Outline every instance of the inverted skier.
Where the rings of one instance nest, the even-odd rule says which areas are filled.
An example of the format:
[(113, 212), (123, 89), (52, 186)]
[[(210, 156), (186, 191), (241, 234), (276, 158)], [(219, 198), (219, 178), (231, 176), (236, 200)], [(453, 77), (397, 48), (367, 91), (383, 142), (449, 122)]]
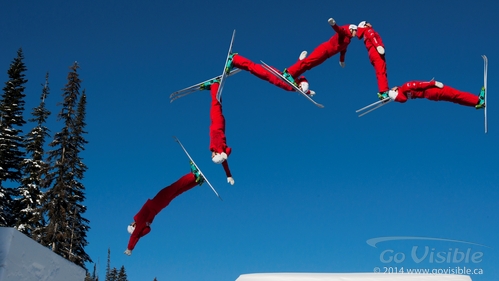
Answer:
[[(259, 78), (279, 87), (287, 91), (294, 91), (293, 87), (286, 83), (271, 73), (267, 70), (260, 64), (255, 63), (237, 53), (232, 53), (229, 58), (226, 68), (226, 71), (230, 71), (234, 67), (247, 71)], [(296, 80), (294, 84), (298, 87), (305, 93), (310, 96), (314, 96), (315, 92), (309, 89), (309, 83), (304, 76), (299, 76)], [(308, 52), (304, 51), (300, 54), (298, 61), (303, 60), (306, 56)], [(274, 68), (277, 72), (281, 73), (278, 69)]]
[(202, 185), (204, 179), (200, 173), (191, 162), (191, 172), (183, 176), (172, 184), (160, 190), (153, 199), (148, 199), (137, 214), (134, 216), (134, 220), (127, 228), (128, 232), (131, 234), (127, 248), (124, 253), (127, 255), (131, 255), (140, 238), (148, 234), (151, 230), (150, 224), (151, 225), (156, 215), (163, 209), (175, 198), (184, 192), (189, 190), (198, 185)]
[(216, 97), (219, 87), (220, 80), (216, 79), (208, 82), (201, 86), (201, 90), (210, 90), (211, 97), (210, 116), (211, 123), (209, 128), (210, 132), (210, 144), (209, 148), (212, 153), (212, 161), (217, 164), (222, 164), (224, 170), (226, 174), (228, 184), (234, 185), (235, 182), (232, 176), (228, 163), (227, 158), (231, 154), (232, 150), (227, 144), (225, 130), (225, 119), (222, 110), (222, 105)]
[(388, 97), (389, 86), (387, 76), (387, 71), (385, 55), (385, 47), (379, 34), (374, 30), (369, 22), (363, 21), (358, 24), (357, 36), (359, 40), (364, 38), (364, 43), (367, 50), (369, 59), (374, 68), (378, 86), (378, 98), (382, 100)]
[(341, 67), (345, 67), (345, 57), (348, 45), (350, 44), (351, 40), (356, 34), (357, 30), (357, 26), (353, 24), (338, 26), (333, 18), (331, 18), (327, 21), (336, 32), (328, 41), (322, 43), (312, 51), (312, 52), (308, 57), (298, 61), (294, 64), (283, 71), (283, 75), (291, 82), (293, 82), (305, 72), (321, 64), (331, 57), (340, 52), (340, 56), (339, 63)]
[(485, 108), (485, 89), (483, 86), (478, 96), (471, 93), (458, 90), (449, 86), (447, 86), (440, 82), (432, 80), (428, 82), (414, 81), (409, 81), (398, 87), (394, 87), (389, 91), (388, 96), (391, 99), (397, 102), (404, 103), (409, 99), (424, 98), (435, 101), (447, 101), (466, 106), (474, 107), (477, 109), (481, 109)]

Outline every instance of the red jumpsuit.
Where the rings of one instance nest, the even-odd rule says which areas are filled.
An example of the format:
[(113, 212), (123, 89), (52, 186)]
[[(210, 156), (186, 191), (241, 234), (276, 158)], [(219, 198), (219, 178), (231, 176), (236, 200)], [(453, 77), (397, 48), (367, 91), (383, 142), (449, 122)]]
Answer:
[(329, 40), (321, 44), (313, 50), (313, 51), (309, 56), (302, 60), (298, 60), (295, 64), (287, 68), (288, 73), (295, 78), (300, 76), (306, 71), (311, 69), (321, 64), (328, 59), (340, 52), (340, 62), (344, 62), (347, 49), (352, 37), (351, 33), (349, 29), (349, 25), (339, 26), (335, 24), (331, 27), (337, 32)]
[(474, 106), (478, 104), (479, 98), (478, 96), (467, 92), (463, 92), (448, 86), (443, 85), (443, 88), (439, 88), (435, 86), (435, 81), (425, 82), (415, 81), (411, 81), (404, 84), (398, 88), (398, 94), (395, 99), (395, 101), (403, 103), (407, 101), (407, 99), (424, 98), (435, 101), (448, 101), (456, 103), (461, 105), (468, 106)]
[(128, 248), (129, 250), (133, 250), (140, 238), (141, 238), (151, 231), (150, 225), (153, 221), (156, 215), (172, 201), (176, 197), (197, 185), (196, 178), (193, 173), (188, 173), (172, 184), (162, 189), (152, 200), (148, 199), (138, 213), (133, 217), (136, 224), (135, 228), (129, 239)]
[[(213, 83), (210, 88), (211, 98), (210, 117), (211, 121), (210, 128), (210, 151), (218, 153), (225, 152), (228, 157), (231, 153), (231, 148), (227, 146), (226, 142), (225, 129), (225, 120), (224, 116), (222, 112), (222, 106), (216, 97), (219, 87), (219, 83)], [(228, 177), (232, 177), (228, 164), (227, 160), (221, 163), (223, 167), (227, 176)]]
[[(280, 79), (268, 71), (261, 65), (257, 64), (246, 58), (236, 53), (233, 58), (233, 66), (243, 70), (248, 71), (259, 78), (267, 81), (287, 91), (294, 91), (294, 89), (288, 84), (284, 82)], [(276, 69), (276, 71), (280, 71)]]
[(380, 46), (384, 48), (382, 40), (378, 33), (371, 27), (366, 27), (364, 28), (359, 27), (357, 33), (358, 38), (360, 39), (364, 36), (364, 43), (367, 50), (369, 59), (375, 70), (376, 77), (378, 85), (379, 92), (384, 92), (389, 90), (386, 68), (386, 64), (385, 55), (380, 55), (376, 48)]

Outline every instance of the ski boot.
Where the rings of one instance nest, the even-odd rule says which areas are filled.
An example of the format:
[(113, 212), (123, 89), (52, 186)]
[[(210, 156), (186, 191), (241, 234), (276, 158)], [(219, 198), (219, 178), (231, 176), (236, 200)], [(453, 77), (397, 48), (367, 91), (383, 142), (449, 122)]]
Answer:
[(383, 100), (387, 98), (389, 98), (389, 91), (384, 91), (386, 92), (379, 92), (377, 95), (379, 100)]
[(238, 54), (236, 53), (231, 53), (228, 58), (227, 61), (225, 68), (225, 73), (228, 74), (229, 74), (232, 69), (234, 68), (233, 63), (233, 57)]
[(475, 107), (476, 109), (480, 109), (485, 108), (486, 104), (485, 106), (485, 89), (486, 88), (482, 87), (479, 95), (479, 99), (478, 103)]
[(212, 84), (216, 83), (220, 83), (220, 79), (214, 79), (209, 81), (208, 81), (202, 84), (201, 83), (200, 90), (210, 90)]
[(193, 162), (190, 162), (190, 164), (191, 172), (195, 175), (196, 179), (195, 181), (201, 186), (203, 184), (205, 180), (201, 173), (200, 172), (196, 167)]
[(287, 69), (283, 69), (285, 70), (282, 73), (283, 77), (291, 83), (298, 87), (298, 85), (293, 77), (288, 73)]

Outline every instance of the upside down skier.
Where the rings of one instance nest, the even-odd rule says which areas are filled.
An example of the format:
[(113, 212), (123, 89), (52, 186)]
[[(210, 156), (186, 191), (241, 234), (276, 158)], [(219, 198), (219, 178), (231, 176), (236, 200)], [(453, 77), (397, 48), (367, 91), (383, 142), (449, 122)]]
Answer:
[(478, 96), (470, 93), (458, 90), (449, 86), (447, 86), (440, 82), (432, 80), (428, 82), (414, 81), (409, 81), (398, 87), (394, 87), (389, 91), (388, 96), (391, 99), (397, 102), (404, 103), (409, 99), (424, 98), (435, 101), (447, 101), (470, 107), (474, 107), (477, 109), (481, 109), (485, 108), (485, 89), (483, 86)]
[(388, 97), (389, 86), (387, 76), (387, 71), (385, 55), (385, 47), (379, 34), (374, 30), (369, 22), (363, 21), (358, 24), (357, 35), (358, 39), (364, 39), (364, 43), (367, 50), (369, 59), (375, 70), (376, 77), (378, 86), (378, 98), (382, 100)]
[(163, 209), (175, 198), (184, 192), (191, 189), (197, 185), (201, 185), (205, 181), (203, 177), (197, 169), (194, 164), (191, 163), (191, 172), (183, 176), (175, 182), (159, 191), (153, 199), (148, 199), (137, 214), (134, 216), (134, 220), (127, 228), (128, 232), (131, 234), (127, 248), (124, 253), (127, 255), (131, 255), (139, 239), (148, 234), (151, 230), (150, 224), (151, 225), (156, 215)]
[(226, 174), (228, 184), (234, 185), (235, 182), (232, 176), (228, 163), (227, 158), (231, 154), (232, 150), (227, 144), (225, 130), (225, 119), (222, 110), (222, 105), (216, 97), (219, 87), (220, 80), (216, 79), (208, 82), (201, 86), (201, 90), (210, 90), (211, 97), (210, 116), (211, 123), (210, 126), (210, 143), (209, 148), (212, 153), (212, 161), (216, 164), (222, 164), (224, 170)]
[(298, 60), (295, 64), (289, 67), (283, 71), (283, 75), (291, 82), (292, 82), (305, 72), (321, 64), (331, 57), (339, 53), (340, 53), (339, 63), (341, 67), (345, 67), (345, 57), (348, 45), (350, 44), (352, 38), (356, 36), (357, 26), (353, 24), (338, 26), (333, 18), (331, 18), (327, 21), (336, 33), (327, 41), (322, 43), (312, 51), (312, 53), (306, 58), (302, 60)]

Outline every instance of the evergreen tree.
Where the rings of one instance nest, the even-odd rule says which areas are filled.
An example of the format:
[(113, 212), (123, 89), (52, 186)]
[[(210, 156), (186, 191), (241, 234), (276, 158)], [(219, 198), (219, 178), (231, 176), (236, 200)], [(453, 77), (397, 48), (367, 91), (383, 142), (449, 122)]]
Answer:
[(23, 139), (21, 127), (27, 122), (23, 119), (24, 103), (25, 105), (24, 96), (25, 84), (27, 83), (24, 72), (27, 70), (23, 61), (24, 59), (21, 47), (17, 53), (17, 57), (13, 60), (8, 71), (9, 80), (5, 84), (0, 102), (0, 226), (14, 226), (13, 207), (12, 198), (16, 196), (14, 189), (5, 186), (5, 181), (14, 182), (18, 182), (22, 179), (21, 162), (25, 157)]
[(108, 248), (108, 253), (106, 266), (106, 270), (105, 281), (109, 281), (111, 271), (110, 262), (110, 258), (111, 260), (110, 255), (111, 255), (110, 248)]
[(57, 118), (63, 121), (64, 125), (60, 132), (56, 133), (53, 140), (49, 145), (55, 149), (48, 151), (49, 170), (47, 174), (47, 181), (50, 188), (46, 193), (44, 205), (44, 209), (47, 213), (48, 222), (45, 229), (46, 235), (42, 240), (42, 244), (48, 246), (53, 251), (76, 264), (85, 268), (85, 262), (91, 262), (90, 258), (83, 248), (89, 244), (86, 240), (86, 234), (89, 229), (89, 221), (81, 216), (87, 209), (82, 203), (85, 199), (84, 192), (85, 188), (81, 181), (87, 168), (82, 162), (81, 153), (86, 142), (83, 137), (85, 124), (84, 120), (85, 115), (86, 98), (84, 94), (78, 103), (81, 81), (77, 72), (79, 65), (75, 62), (70, 68), (71, 70), (68, 75), (68, 82), (63, 90), (63, 97), (62, 108)]
[(110, 272), (109, 277), (109, 279), (105, 281), (118, 281), (118, 272), (116, 268), (114, 267), (113, 267)]
[(119, 271), (117, 277), (116, 281), (128, 281), (127, 276), (125, 270), (125, 266), (124, 268), (123, 264)]
[(45, 140), (49, 136), (49, 130), (45, 125), (47, 119), (50, 113), (45, 107), (45, 100), (49, 93), (48, 78), (49, 76), (47, 72), (41, 95), (41, 102), (38, 107), (34, 108), (32, 114), (35, 117), (28, 121), (35, 122), (36, 126), (29, 132), (25, 138), (25, 144), (26, 152), (28, 157), (22, 161), (23, 176), (19, 190), (20, 197), (17, 201), (16, 208), (17, 219), (16, 228), (39, 243), (41, 241), (42, 229), (45, 225), (45, 220), (41, 209), (43, 192), (42, 191), (42, 184), (48, 165), (44, 161), (44, 150)]

